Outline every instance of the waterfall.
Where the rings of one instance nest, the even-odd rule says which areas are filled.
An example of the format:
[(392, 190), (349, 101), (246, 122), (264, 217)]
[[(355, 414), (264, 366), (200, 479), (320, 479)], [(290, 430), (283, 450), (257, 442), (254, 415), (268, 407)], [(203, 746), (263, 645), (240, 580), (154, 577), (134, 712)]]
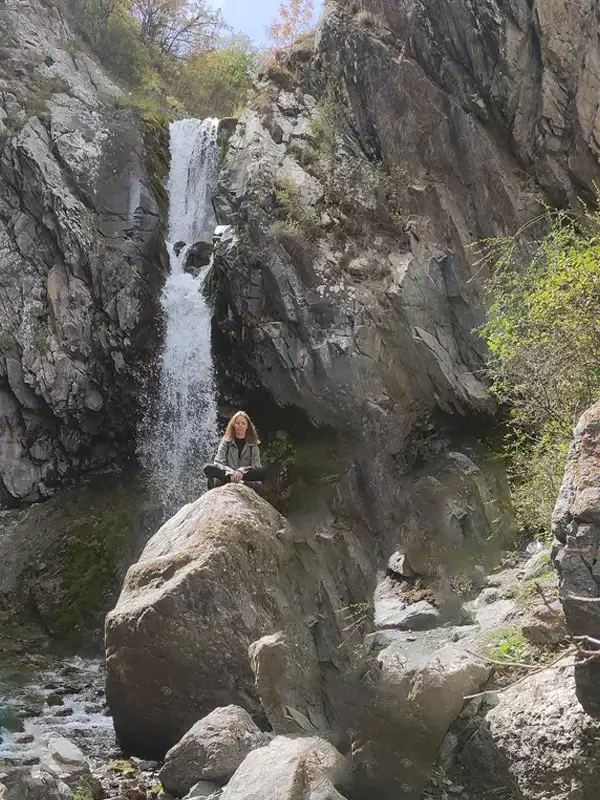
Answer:
[(166, 327), (165, 341), (161, 355), (158, 395), (141, 443), (142, 459), (168, 512), (196, 498), (204, 488), (203, 463), (213, 458), (217, 440), (216, 403), (211, 348), (211, 316), (203, 291), (210, 265), (204, 267), (196, 277), (184, 271), (190, 248), (198, 242), (211, 242), (216, 224), (211, 201), (216, 182), (219, 161), (217, 137), (218, 119), (199, 120), (189, 119), (173, 123), (170, 130), (171, 164), (168, 186), (170, 202), (169, 232), (167, 245), (170, 261), (170, 275), (165, 285), (161, 300)]

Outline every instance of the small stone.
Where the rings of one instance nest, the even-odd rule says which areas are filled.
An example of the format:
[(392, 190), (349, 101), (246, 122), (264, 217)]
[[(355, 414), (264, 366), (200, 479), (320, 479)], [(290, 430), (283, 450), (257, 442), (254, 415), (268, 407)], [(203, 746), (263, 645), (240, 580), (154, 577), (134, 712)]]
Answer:
[(61, 718), (71, 716), (73, 715), (73, 708), (69, 707), (59, 708), (53, 715), (55, 717)]
[(192, 800), (192, 798), (211, 798), (223, 788), (217, 783), (205, 781), (200, 781), (192, 787), (189, 793), (185, 796), (184, 800)]
[(131, 757), (130, 760), (140, 771), (150, 771), (148, 772), (157, 771), (160, 767), (160, 763), (155, 761), (141, 759), (136, 757)]
[(398, 551), (390, 557), (388, 564), (388, 570), (394, 574), (404, 578), (413, 579), (416, 574), (412, 568), (405, 553)]
[(440, 611), (426, 601), (421, 601), (402, 608), (398, 607), (393, 613), (382, 616), (378, 616), (376, 608), (375, 623), (378, 627), (392, 627), (404, 630), (422, 631), (432, 629), (438, 626), (440, 619)]
[(67, 765), (80, 766), (87, 765), (86, 758), (80, 749), (63, 737), (57, 737), (50, 738), (48, 745), (48, 750), (51, 757), (62, 763)]
[(50, 706), (59, 706), (63, 705), (64, 701), (60, 695), (56, 693), (52, 693), (46, 697), (46, 703)]
[(541, 604), (535, 607), (522, 625), (523, 635), (530, 641), (538, 644), (555, 645), (567, 640), (568, 632), (566, 620), (561, 602), (556, 600), (549, 604)]
[(483, 590), (475, 600), (475, 606), (478, 607), (489, 605), (498, 601), (500, 597), (498, 590), (494, 587), (488, 587)]

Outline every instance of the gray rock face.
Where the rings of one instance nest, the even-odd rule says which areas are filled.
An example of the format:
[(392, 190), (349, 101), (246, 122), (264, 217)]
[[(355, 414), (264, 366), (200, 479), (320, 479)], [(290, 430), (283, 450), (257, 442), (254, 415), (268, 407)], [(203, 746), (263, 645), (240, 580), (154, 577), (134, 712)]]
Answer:
[(210, 781), (224, 784), (229, 780), (248, 754), (254, 749), (268, 743), (265, 735), (260, 731), (246, 711), (236, 706), (228, 706), (216, 709), (207, 716), (197, 722), (171, 750), (166, 754), (165, 763), (159, 774), (160, 780), (166, 790), (178, 796), (182, 796), (189, 792), (199, 781)]
[(422, 600), (408, 604), (398, 595), (399, 587), (397, 582), (386, 577), (378, 585), (375, 591), (373, 600), (374, 604), (374, 623), (377, 628), (397, 628), (401, 630), (426, 630), (434, 628), (441, 622), (441, 616), (439, 610), (426, 600)]
[[(155, 529), (163, 511), (154, 500), (149, 498), (143, 486), (129, 476), (115, 474), (98, 477), (86, 486), (65, 491), (42, 503), (34, 504), (26, 509), (5, 511), (0, 517), (0, 562), (5, 566), (0, 575), (0, 625), (4, 639), (13, 635), (18, 639), (26, 636), (26, 630), (69, 640), (102, 651), (104, 615), (116, 603), (127, 568), (138, 558), (150, 532)], [(83, 584), (97, 589), (81, 594)], [(74, 619), (78, 619), (79, 631), (73, 631)], [(88, 558), (92, 549), (95, 555), (93, 562)]]
[(67, 52), (64, 43), (74, 38), (57, 9), (36, 0), (27, 0), (0, 8), (0, 29), (13, 31), (4, 46), (0, 67), (0, 359), (0, 503), (45, 498), (54, 488), (86, 472), (111, 465), (130, 453), (144, 365), (151, 359), (157, 341), (156, 300), (166, 270), (159, 209), (152, 191), (146, 162), (148, 150), (164, 146), (133, 111), (115, 107), (121, 93), (87, 55)]
[(279, 800), (345, 800), (336, 787), (347, 777), (348, 766), (345, 759), (330, 743), (318, 738), (298, 738), (290, 739), (278, 735), (269, 746), (254, 751), (249, 755), (233, 777), (221, 795), (221, 800), (264, 800), (272, 798)]
[[(328, 1), (313, 53), (290, 67), (298, 73), (298, 89), (293, 95), (264, 80), (261, 102), (243, 116), (230, 144), (217, 201), (220, 220), (237, 226), (243, 237), (222, 242), (216, 253), (221, 297), (227, 300), (221, 316), (222, 345), (245, 342), (235, 366), (250, 365), (253, 377), (282, 403), (298, 405), (317, 421), (361, 427), (369, 419), (368, 433), (398, 439), (425, 410), (435, 408), (451, 413), (491, 410), (491, 401), (478, 376), (484, 354), (473, 331), (483, 315), (477, 289), (478, 257), (469, 247), (480, 238), (511, 233), (536, 215), (541, 196), (560, 203), (574, 201), (582, 192), (592, 197), (600, 172), (598, 162), (595, 51), (596, 0), (550, 0), (539, 14), (527, 0), (476, 3), (458, 0), (448, 7), (433, 0), (364, 0), (360, 10), (373, 24), (362, 26), (351, 6)], [(282, 198), (281, 187), (292, 188), (305, 217)]]
[[(596, 404), (583, 414), (576, 428), (568, 459), (562, 486), (553, 515), (552, 526), (555, 539), (554, 555), (560, 578), (559, 589), (569, 629), (572, 634), (600, 638), (600, 566), (597, 557), (600, 537), (600, 404)], [(588, 665), (576, 667), (577, 695), (588, 713), (600, 718), (600, 692), (599, 685), (600, 667), (596, 661)]]

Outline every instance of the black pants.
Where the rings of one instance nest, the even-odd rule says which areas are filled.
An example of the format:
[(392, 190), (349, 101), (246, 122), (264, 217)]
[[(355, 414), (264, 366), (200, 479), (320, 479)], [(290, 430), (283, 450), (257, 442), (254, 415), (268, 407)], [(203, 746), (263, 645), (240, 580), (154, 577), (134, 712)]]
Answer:
[[(227, 472), (216, 464), (207, 464), (204, 468), (204, 472), (209, 480), (218, 479), (222, 484), (231, 483), (231, 474)], [(265, 480), (267, 472), (266, 468), (249, 468), (243, 475), (242, 482), (261, 482)]]

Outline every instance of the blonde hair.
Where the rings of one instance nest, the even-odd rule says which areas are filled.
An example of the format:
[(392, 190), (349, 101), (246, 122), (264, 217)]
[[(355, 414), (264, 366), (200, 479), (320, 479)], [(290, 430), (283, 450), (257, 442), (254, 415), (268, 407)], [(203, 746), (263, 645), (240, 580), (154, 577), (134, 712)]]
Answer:
[(234, 441), (235, 435), (235, 422), (237, 418), (241, 416), (245, 418), (248, 424), (248, 428), (246, 434), (246, 441), (250, 444), (259, 445), (260, 443), (256, 429), (252, 421), (247, 413), (243, 411), (237, 411), (231, 418), (228, 424), (223, 438), (228, 442)]

